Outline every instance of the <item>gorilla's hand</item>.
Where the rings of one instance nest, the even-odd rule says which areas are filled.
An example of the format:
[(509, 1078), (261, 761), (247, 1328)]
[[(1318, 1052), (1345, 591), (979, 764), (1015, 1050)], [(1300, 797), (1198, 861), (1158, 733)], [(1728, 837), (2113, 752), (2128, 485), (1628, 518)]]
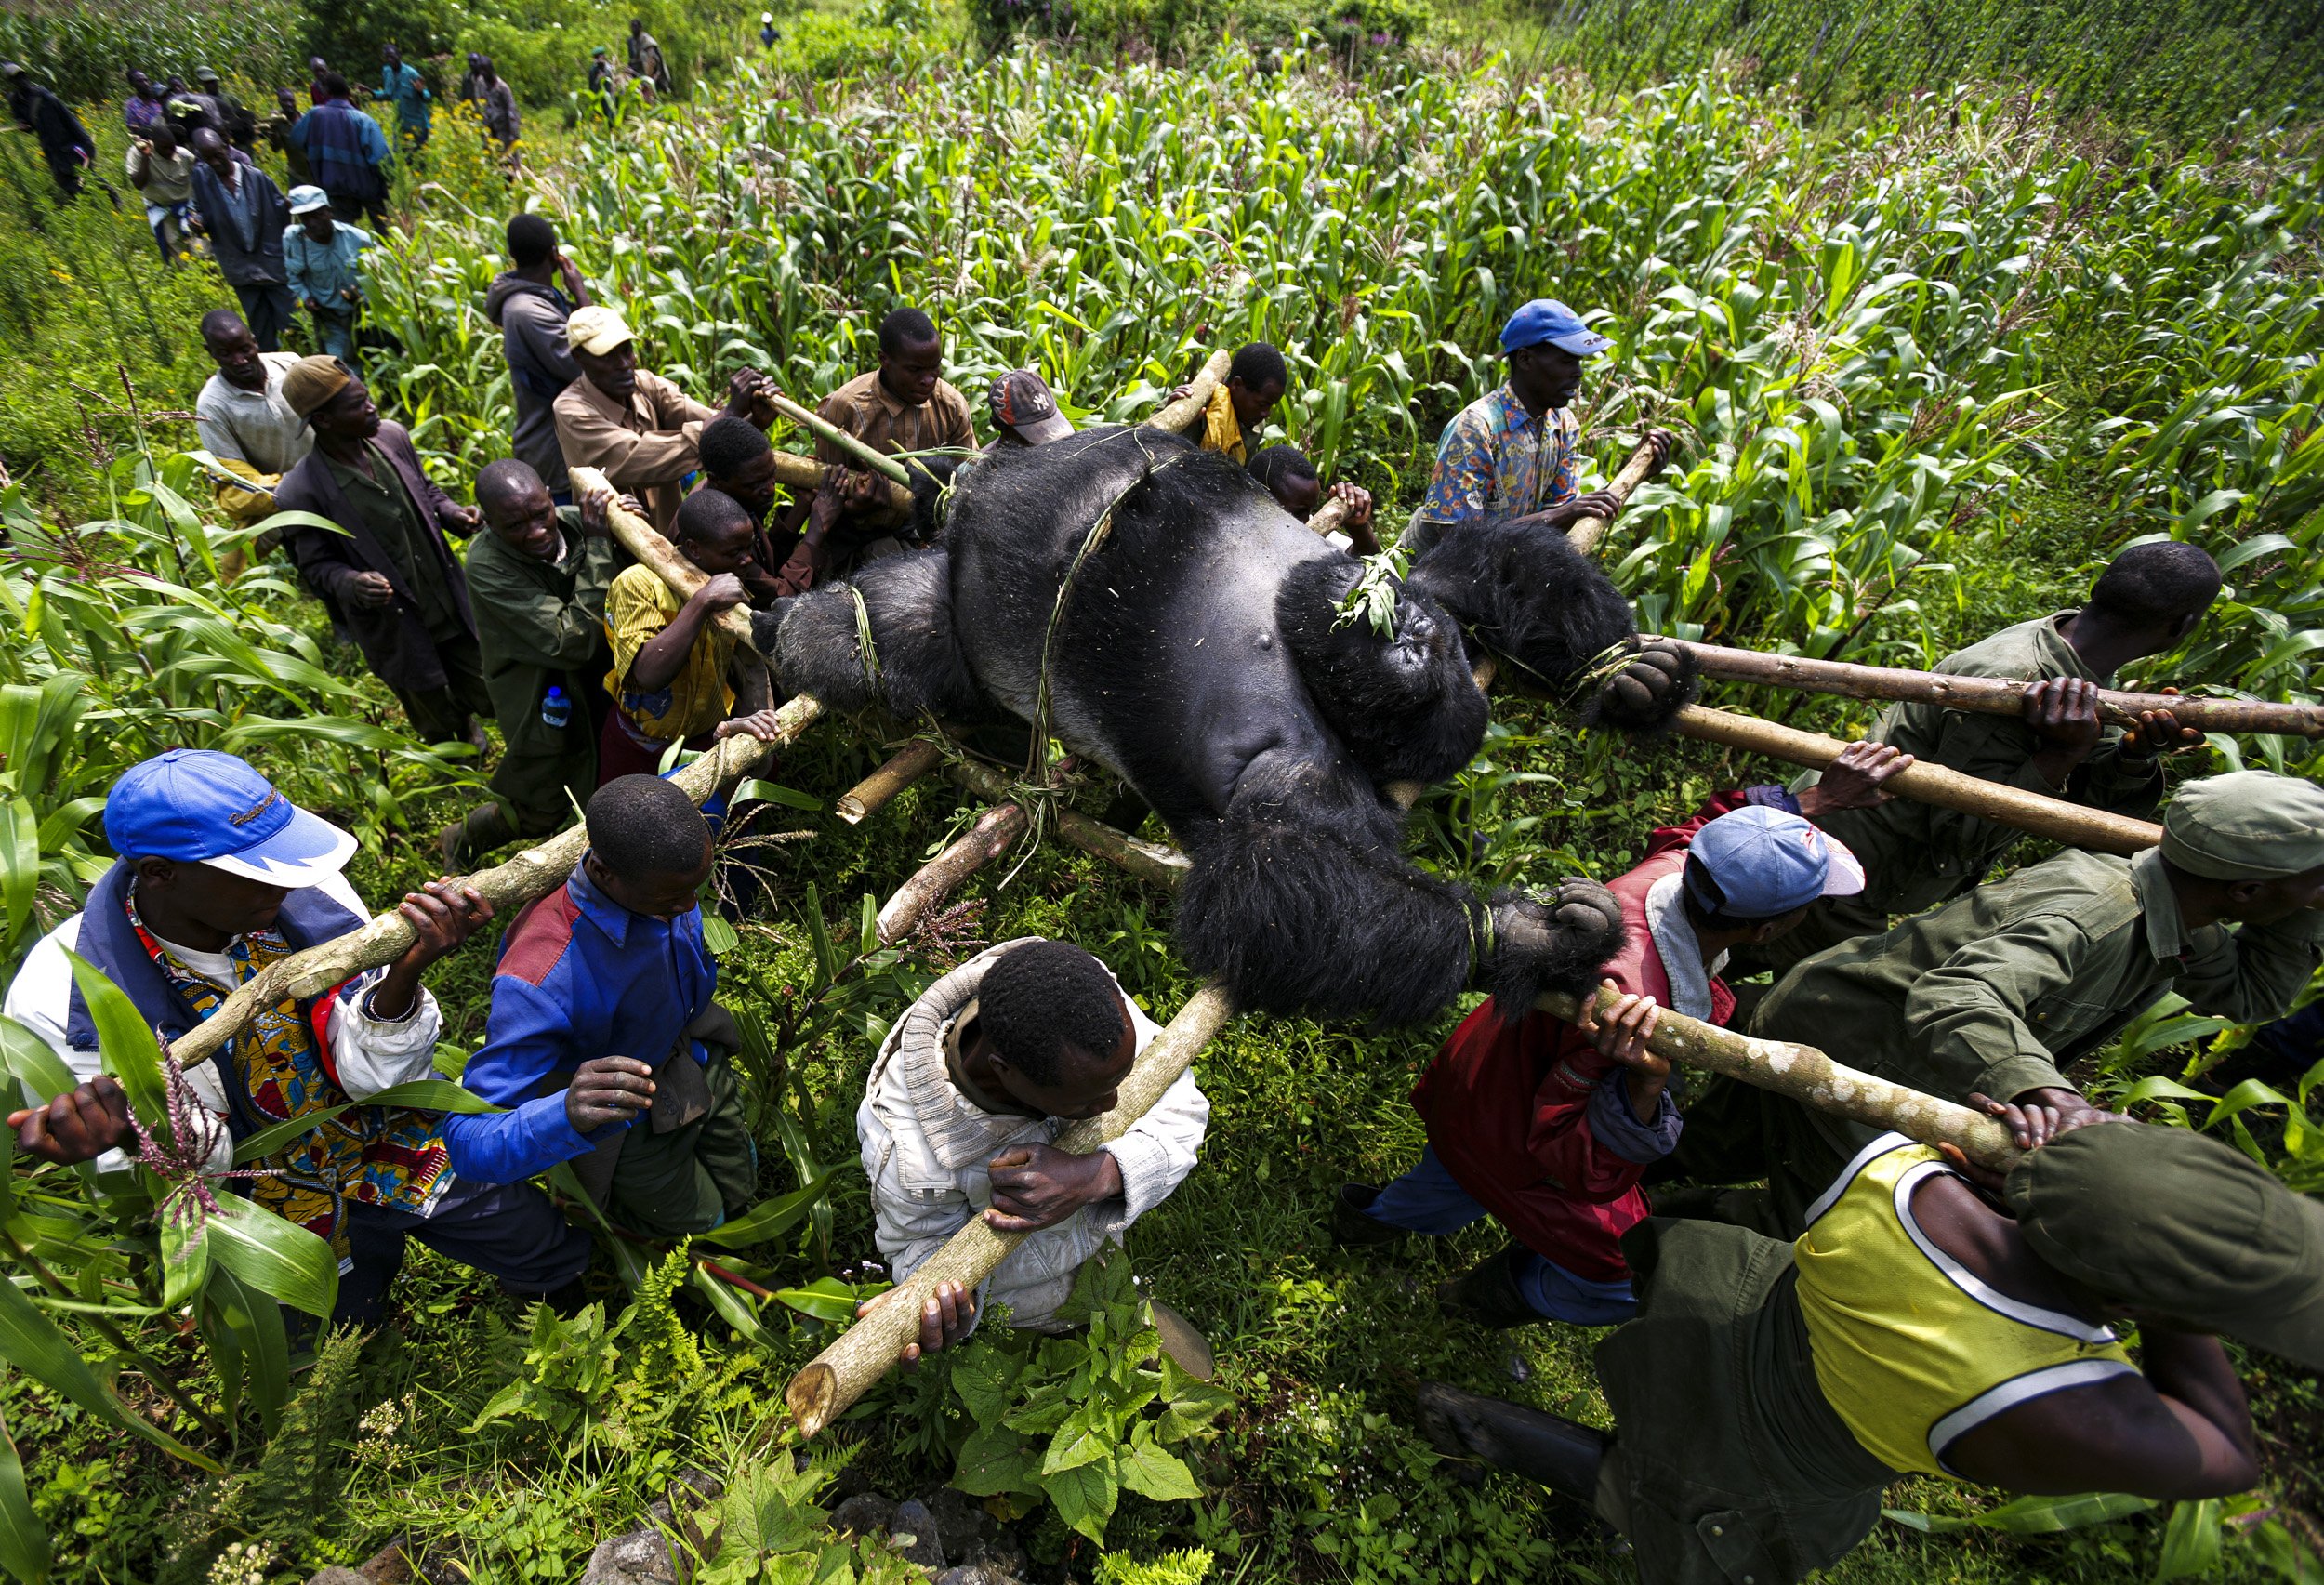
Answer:
[(1553, 989), (1583, 993), (1596, 984), (1601, 968), (1621, 949), (1626, 935), (1619, 902), (1605, 887), (1586, 878), (1570, 876), (1549, 894), (1510, 892), (1497, 893), (1491, 903), (1494, 941), (1479, 974), (1505, 1021), (1519, 1019), (1543, 992)]
[(1699, 689), (1695, 664), (1687, 653), (1662, 641), (1639, 642), (1626, 665), (1601, 684), (1587, 711), (1591, 722), (1631, 731), (1653, 730), (1665, 726)]

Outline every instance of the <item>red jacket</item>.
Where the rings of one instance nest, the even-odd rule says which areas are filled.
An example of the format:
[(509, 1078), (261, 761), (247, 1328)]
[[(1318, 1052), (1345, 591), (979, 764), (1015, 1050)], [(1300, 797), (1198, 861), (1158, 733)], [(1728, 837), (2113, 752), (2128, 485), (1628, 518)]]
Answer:
[[(1602, 1079), (1618, 1068), (1570, 1025), (1544, 1012), (1529, 1011), (1512, 1026), (1504, 1024), (1489, 1000), (1465, 1019), (1415, 1087), (1411, 1099), (1426, 1123), (1430, 1144), (1444, 1166), (1519, 1242), (1579, 1278), (1616, 1282), (1628, 1276), (1618, 1240), (1648, 1212), (1638, 1182), (1646, 1166), (1609, 1152), (1593, 1135), (1587, 1108)], [(1646, 922), (1645, 895), (1656, 882), (1680, 869), (1694, 834), (1708, 821), (1746, 803), (1738, 790), (1717, 796), (1684, 823), (1654, 831), (1644, 862), (1610, 884), (1628, 925), (1628, 943), (1603, 972), (1622, 990), (1670, 1004), (1670, 981)], [(1712, 1023), (1723, 1026), (1733, 1015), (1736, 997), (1723, 981), (1711, 979)]]

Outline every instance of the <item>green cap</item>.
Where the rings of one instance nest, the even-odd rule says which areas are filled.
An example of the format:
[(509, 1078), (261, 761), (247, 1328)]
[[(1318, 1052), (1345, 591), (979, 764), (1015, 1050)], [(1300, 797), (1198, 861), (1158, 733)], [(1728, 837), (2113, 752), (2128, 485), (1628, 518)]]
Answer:
[(2111, 1301), (2227, 1335), (2315, 1368), (2324, 1368), (2324, 1204), (2296, 1193), (2237, 1150), (2186, 1129), (2133, 1123), (2088, 1125), (2020, 1156), (2006, 1179), (2006, 1196), (2028, 1244), (2045, 1262)]
[(2188, 783), (2178, 790), (2164, 813), (2163, 858), (2192, 875), (2226, 881), (2277, 879), (2324, 865), (2324, 788), (2307, 780), (2263, 771), (2243, 771)]

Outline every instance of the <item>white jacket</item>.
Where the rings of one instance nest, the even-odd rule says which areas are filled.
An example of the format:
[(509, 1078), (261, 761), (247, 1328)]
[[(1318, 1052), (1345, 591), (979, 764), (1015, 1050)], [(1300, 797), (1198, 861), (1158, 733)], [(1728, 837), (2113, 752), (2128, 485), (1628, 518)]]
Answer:
[[(439, 1009), (424, 986), (412, 1011), (400, 1021), (377, 1020), (367, 1011), (368, 991), (386, 971), (383, 968), (357, 977), (335, 998), (328, 1025), (332, 1058), (341, 1087), (350, 1100), (360, 1101), (400, 1083), (436, 1076), (431, 1058), (441, 1032)], [(33, 946), (0, 1006), (0, 1011), (40, 1037), (61, 1059), (81, 1083), (101, 1072), (99, 1051), (71, 1047), (65, 1035), (74, 981), (65, 952), (77, 947), (83, 915), (76, 913)], [(190, 1088), (218, 1120), (222, 1130), (210, 1156), (209, 1170), (221, 1173), (231, 1169), (233, 1145), (223, 1130), (230, 1112), (217, 1062), (204, 1062), (186, 1074)], [(343, 877), (336, 874), (317, 888), (361, 919), (373, 916)], [(93, 1165), (99, 1173), (126, 1170), (128, 1163), (120, 1150), (102, 1153)], [(44, 1105), (51, 1096), (26, 1094), (25, 1104)], [(187, 967), (203, 973), (203, 965), (189, 959)], [(232, 984), (212, 979), (227, 991)]]
[[(989, 1113), (971, 1103), (950, 1079), (944, 1047), (953, 1024), (975, 998), (983, 975), (1000, 954), (1025, 944), (1021, 940), (996, 946), (938, 981), (898, 1020), (874, 1062), (857, 1119), (863, 1165), (871, 1183), (878, 1246), (899, 1284), (929, 1260), (949, 1237), (991, 1203), (988, 1160), (1010, 1144), (1053, 1143), (1068, 1122)], [(1063, 1222), (1028, 1235), (980, 1290), (979, 1304), (1007, 1303), (1013, 1325), (1050, 1329), (1082, 1263), (1171, 1193), (1194, 1167), (1210, 1111), (1190, 1071), (1181, 1076), (1151, 1111), (1119, 1139), (1103, 1147), (1115, 1156), (1124, 1185), (1123, 1197), (1084, 1207)], [(1124, 993), (1141, 1051), (1160, 1028)]]

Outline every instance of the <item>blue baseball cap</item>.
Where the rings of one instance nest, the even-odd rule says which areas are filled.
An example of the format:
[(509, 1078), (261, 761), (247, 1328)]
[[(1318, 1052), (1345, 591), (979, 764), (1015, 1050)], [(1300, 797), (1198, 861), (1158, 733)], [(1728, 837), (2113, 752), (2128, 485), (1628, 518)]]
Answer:
[(1511, 316), (1499, 337), (1504, 354), (1546, 342), (1582, 358), (1593, 357), (1613, 344), (1610, 338), (1588, 329), (1578, 314), (1561, 302), (1551, 299), (1535, 299), (1525, 304)]
[(1863, 867), (1848, 849), (1800, 815), (1755, 804), (1723, 814), (1698, 828), (1689, 847), (1684, 883), (1688, 896), (1705, 910), (1746, 919), (1776, 918), (1821, 897), (1855, 895), (1866, 888)]
[(117, 781), (105, 800), (104, 826), (108, 841), (118, 855), (202, 863), (241, 877), (293, 890), (314, 886), (343, 869), (358, 845), (351, 835), (293, 804), (243, 759), (218, 751), (177, 749), (135, 765)]

